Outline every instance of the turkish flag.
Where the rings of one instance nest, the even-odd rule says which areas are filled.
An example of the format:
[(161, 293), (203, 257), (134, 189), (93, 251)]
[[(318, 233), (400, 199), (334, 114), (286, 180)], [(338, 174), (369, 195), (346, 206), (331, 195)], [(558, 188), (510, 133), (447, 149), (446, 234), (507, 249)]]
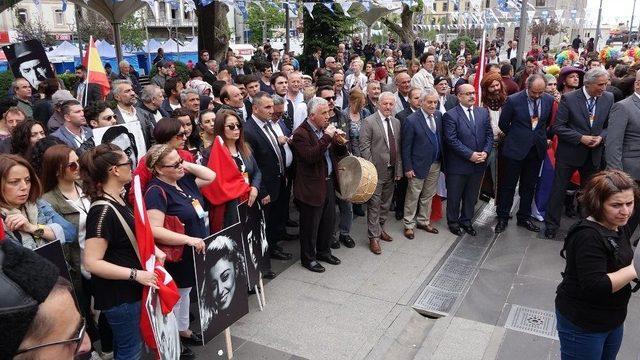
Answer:
[[(135, 234), (138, 244), (139, 254), (144, 270), (155, 272), (158, 277), (157, 285), (159, 289), (157, 291), (162, 313), (165, 315), (171, 312), (180, 297), (177, 287), (171, 276), (159, 261), (155, 258), (155, 246), (154, 239), (142, 194), (139, 175), (134, 178), (134, 185), (133, 189), (135, 196), (134, 210), (135, 226)], [(151, 349), (157, 349), (152, 328), (146, 306), (141, 306), (141, 321), (140, 326), (142, 335), (145, 342)], [(142, 299), (147, 299), (149, 287), (143, 287), (143, 294)]]

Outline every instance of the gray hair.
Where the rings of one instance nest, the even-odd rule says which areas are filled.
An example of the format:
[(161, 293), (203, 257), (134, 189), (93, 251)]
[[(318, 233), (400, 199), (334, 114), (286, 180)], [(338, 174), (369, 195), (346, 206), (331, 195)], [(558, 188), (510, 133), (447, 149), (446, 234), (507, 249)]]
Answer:
[(185, 103), (187, 99), (190, 94), (193, 94), (199, 97), (200, 96), (197, 90), (189, 88), (190, 89), (185, 89), (181, 91), (180, 96), (180, 103), (183, 104)]
[(391, 92), (385, 91), (386, 92), (382, 92), (379, 96), (378, 102), (381, 102), (383, 99), (388, 97), (393, 99), (395, 103), (395, 99), (396, 95), (395, 94)]
[(583, 81), (585, 85), (588, 84), (594, 83), (599, 78), (605, 76), (608, 80), (609, 76), (608, 72), (604, 69), (600, 67), (601, 68), (597, 68), (591, 69), (585, 73)]
[[(435, 96), (439, 99), (439, 95), (435, 89), (431, 88), (428, 89), (424, 90), (426, 89), (421, 90), (420, 97), (420, 101), (423, 102), (426, 98), (428, 96)], [(416, 88), (412, 88), (411, 90), (418, 89)]]
[(211, 59), (207, 61), (206, 64), (210, 64), (212, 63), (217, 64), (217, 61), (213, 59)]
[(260, 91), (253, 97), (252, 102), (254, 105), (261, 104), (262, 100), (265, 98), (273, 99), (272, 98), (272, 97), (269, 93), (262, 91)]
[(285, 99), (282, 97), (276, 94), (274, 94), (270, 97), (272, 97), (274, 104), (275, 105), (282, 105), (285, 103)]
[(331, 59), (331, 60), (335, 61), (335, 58), (332, 56), (328, 56), (330, 57), (326, 57), (325, 62), (325, 63)]
[(20, 77), (15, 79), (14, 79), (11, 84), (11, 88), (15, 91), (16, 90), (18, 86), (18, 82), (22, 80), (29, 82), (24, 78)]
[(526, 83), (527, 90), (528, 89), (530, 89), (535, 81), (541, 79), (544, 83), (546, 87), (547, 81), (547, 80), (545, 76), (541, 74), (537, 73), (538, 74), (533, 74), (528, 77)]
[(143, 102), (148, 103), (150, 103), (153, 99), (158, 91), (162, 91), (162, 90), (159, 86), (150, 84), (152, 85), (147, 85), (143, 87), (140, 98)]
[(310, 115), (315, 113), (318, 107), (324, 105), (328, 105), (328, 101), (320, 97), (314, 97), (307, 103), (308, 108), (308, 112)]
[(123, 60), (119, 62), (119, 66), (120, 68), (123, 67), (129, 67), (130, 65), (130, 64), (127, 60)]
[(121, 90), (119, 85), (126, 84), (132, 86), (132, 82), (130, 80), (126, 79), (116, 79), (118, 80), (113, 80), (111, 86), (112, 90), (112, 94), (114, 97), (120, 94)]

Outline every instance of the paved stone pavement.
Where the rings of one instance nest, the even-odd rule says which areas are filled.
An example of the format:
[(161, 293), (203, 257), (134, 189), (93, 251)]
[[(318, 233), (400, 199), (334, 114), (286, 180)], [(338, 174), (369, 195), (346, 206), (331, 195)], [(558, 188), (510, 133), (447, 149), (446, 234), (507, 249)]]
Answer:
[[(366, 218), (355, 219), (351, 233), (358, 245), (352, 249), (342, 248), (332, 252), (343, 261), (339, 266), (326, 265), (327, 271), (322, 274), (313, 273), (301, 267), (300, 262), (273, 262), (279, 276), (266, 285), (266, 308), (260, 312), (254, 295), (250, 297), (250, 313), (231, 327), (235, 359), (399, 359), (559, 359), (559, 344), (557, 340), (504, 328), (511, 306), (518, 305), (553, 312), (555, 290), (565, 263), (559, 254), (563, 242), (541, 239), (538, 235), (517, 227), (514, 220), (504, 234), (491, 238), (493, 242), (449, 316), (436, 319), (419, 315), (411, 306), (426, 283), (448, 255), (452, 246), (460, 240), (448, 232), (444, 220), (436, 224), (441, 234), (433, 235), (417, 229), (415, 240), (404, 239), (402, 223), (393, 219), (386, 228), (395, 240), (390, 243), (382, 242), (383, 254), (377, 256), (369, 252), (366, 236)], [(625, 336), (618, 359), (635, 359), (640, 350), (639, 334), (640, 300), (634, 295), (630, 303)], [(195, 348), (201, 359), (226, 359), (223, 336), (220, 336), (202, 348)], [(297, 241), (283, 244), (297, 259), (298, 247)], [(571, 219), (564, 219), (563, 230), (572, 223)], [(492, 218), (485, 226), (493, 228), (495, 222)]]

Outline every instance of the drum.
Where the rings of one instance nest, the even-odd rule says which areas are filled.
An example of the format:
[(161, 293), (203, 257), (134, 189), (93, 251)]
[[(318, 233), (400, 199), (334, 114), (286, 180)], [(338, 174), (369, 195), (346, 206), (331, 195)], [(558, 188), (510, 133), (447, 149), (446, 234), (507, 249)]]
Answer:
[(347, 156), (338, 163), (338, 175), (340, 191), (336, 193), (339, 198), (357, 204), (361, 204), (367, 202), (373, 194), (376, 188), (378, 181), (377, 171), (374, 165), (370, 162), (362, 158), (353, 156)]

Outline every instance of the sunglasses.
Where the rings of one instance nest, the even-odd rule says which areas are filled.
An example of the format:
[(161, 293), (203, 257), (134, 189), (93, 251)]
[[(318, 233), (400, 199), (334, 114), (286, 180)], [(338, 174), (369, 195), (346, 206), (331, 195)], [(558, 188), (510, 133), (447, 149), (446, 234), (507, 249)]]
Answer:
[(78, 355), (81, 345), (86, 333), (86, 321), (83, 317), (79, 324), (77, 332), (77, 336), (71, 339), (38, 345), (17, 351), (15, 354), (16, 355), (39, 349), (52, 346), (61, 345), (71, 344), (75, 343), (75, 348), (74, 355)]
[(326, 97), (322, 98), (325, 99), (327, 101), (335, 101), (336, 99), (336, 97), (334, 96), (330, 97)]
[(185, 132), (179, 132), (179, 133), (175, 135), (175, 138), (179, 139), (181, 138), (185, 138), (187, 137)]
[(242, 129), (242, 125), (238, 123), (234, 124), (225, 125), (225, 127), (232, 131), (235, 131), (237, 129)]
[(108, 115), (104, 117), (103, 120), (111, 120), (116, 119), (116, 115)]
[(182, 159), (179, 160), (179, 161), (174, 164), (170, 165), (164, 165), (161, 167), (166, 168), (172, 168), (177, 169), (183, 164), (184, 160)]
[(79, 165), (78, 162), (69, 162), (67, 165), (68, 168), (72, 171), (77, 171), (79, 169)]

